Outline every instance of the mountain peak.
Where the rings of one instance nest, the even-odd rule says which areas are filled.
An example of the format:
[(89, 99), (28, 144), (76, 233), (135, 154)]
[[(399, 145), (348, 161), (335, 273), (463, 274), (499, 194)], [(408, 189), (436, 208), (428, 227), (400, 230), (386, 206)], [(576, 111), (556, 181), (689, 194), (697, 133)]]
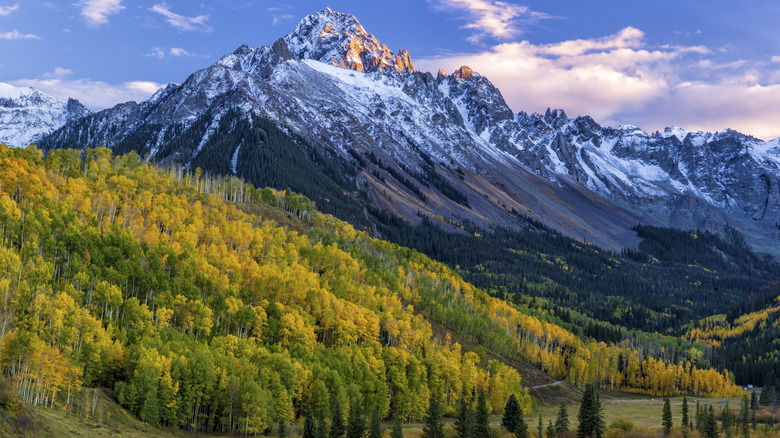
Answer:
[(323, 10), (309, 15), (303, 18), (292, 32), (284, 38), (290, 52), (300, 59), (312, 59), (328, 64), (363, 72), (383, 72), (387, 71), (406, 72), (413, 72), (414, 68), (408, 51), (400, 50), (396, 55), (385, 45), (381, 44), (372, 34), (368, 33), (354, 15), (332, 11), (329, 7)]
[(76, 100), (61, 101), (31, 87), (18, 87), (5, 83), (0, 82), (0, 143), (13, 147), (23, 147), (36, 142), (49, 133), (69, 122), (88, 114), (90, 111)]
[(16, 87), (8, 83), (0, 82), (0, 99), (17, 99), (23, 96), (32, 94), (36, 92), (33, 88), (27, 87)]
[(457, 70), (453, 73), (455, 80), (468, 80), (473, 77), (476, 73), (468, 66), (464, 65)]

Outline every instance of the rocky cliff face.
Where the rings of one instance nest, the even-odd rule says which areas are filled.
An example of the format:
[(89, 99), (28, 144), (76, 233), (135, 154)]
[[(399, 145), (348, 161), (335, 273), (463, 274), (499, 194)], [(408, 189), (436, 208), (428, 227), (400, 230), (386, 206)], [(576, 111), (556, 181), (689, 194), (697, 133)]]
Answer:
[(19, 88), (0, 82), (0, 143), (12, 147), (23, 147), (35, 143), (44, 136), (67, 123), (78, 119), (90, 113), (90, 111), (74, 99), (70, 99), (66, 102), (54, 98), (31, 88)]
[[(630, 227), (640, 222), (683, 227), (738, 228), (761, 250), (764, 239), (776, 244), (780, 214), (778, 184), (780, 157), (778, 141), (766, 143), (731, 131), (713, 134), (689, 133), (674, 127), (651, 135), (629, 125), (616, 129), (602, 127), (589, 117), (570, 118), (560, 109), (541, 114), (513, 113), (491, 81), (465, 66), (450, 74), (441, 71), (436, 75), (415, 71), (407, 51), (392, 52), (364, 30), (355, 17), (327, 9), (304, 18), (290, 34), (267, 47), (242, 46), (207, 69), (196, 72), (180, 85), (170, 85), (142, 104), (126, 103), (67, 125), (44, 140), (45, 147), (74, 147), (111, 146), (119, 152), (133, 150), (153, 160), (201, 166), (231, 126), (244, 126), (232, 118), (258, 115), (271, 120), (292, 136), (297, 136), (353, 165), (356, 175), (345, 189), (359, 202), (415, 222), (423, 215), (451, 228), (468, 221), (483, 226), (525, 227), (524, 215), (539, 220), (568, 234), (613, 249), (632, 244), (635, 239)], [(241, 140), (236, 145), (222, 145), (219, 153), (233, 160), (229, 170), (240, 175), (252, 147)]]
[(408, 51), (402, 49), (395, 55), (387, 46), (382, 44), (371, 34), (367, 32), (353, 15), (335, 12), (328, 8), (322, 11), (308, 16), (301, 20), (293, 32), (284, 39), (291, 52), (299, 59), (309, 59), (339, 67), (348, 68), (362, 73), (390, 71), (403, 72), (413, 72), (414, 68)]
[(650, 135), (633, 126), (622, 126), (617, 129), (601, 127), (588, 117), (568, 118), (559, 110), (548, 112), (545, 116), (520, 114), (517, 118), (518, 129), (527, 135), (527, 140), (516, 144), (513, 156), (553, 182), (567, 176), (601, 195), (663, 224), (681, 228), (706, 228), (719, 230), (729, 225), (743, 231), (757, 249), (775, 252), (772, 247), (776, 243), (780, 213), (778, 178), (780, 174), (780, 140), (766, 142), (729, 130), (716, 133), (690, 132), (674, 127)]

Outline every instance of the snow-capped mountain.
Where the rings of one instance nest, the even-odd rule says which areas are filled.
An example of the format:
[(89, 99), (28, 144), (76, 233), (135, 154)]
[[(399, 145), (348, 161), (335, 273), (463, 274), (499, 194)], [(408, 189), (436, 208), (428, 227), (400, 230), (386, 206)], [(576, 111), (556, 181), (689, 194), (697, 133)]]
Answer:
[[(324, 172), (329, 165), (339, 169), (328, 174), (328, 184), (339, 185), (333, 196), (350, 196), (368, 218), (376, 211), (389, 212), (416, 223), (423, 215), (448, 228), (469, 223), (525, 228), (529, 216), (573, 236), (616, 250), (636, 240), (630, 228), (638, 223), (721, 229), (728, 224), (744, 232), (755, 245), (767, 239), (777, 243), (776, 223), (780, 221), (777, 141), (766, 143), (730, 131), (714, 134), (688, 133), (676, 128), (650, 135), (627, 125), (618, 129), (601, 127), (588, 117), (569, 119), (561, 110), (549, 111), (546, 115), (513, 113), (491, 81), (465, 66), (450, 74), (440, 71), (437, 76), (415, 70), (408, 52), (401, 50), (396, 55), (363, 28), (354, 16), (326, 10), (305, 17), (290, 34), (267, 47), (242, 46), (210, 67), (192, 74), (182, 85), (169, 85), (141, 104), (130, 102), (68, 124), (42, 141), (43, 147), (82, 147), (109, 146), (119, 152), (135, 151), (159, 162), (175, 162), (216, 172), (236, 174), (254, 182), (271, 182), (278, 187), (293, 187), (284, 177), (264, 180), (258, 166), (269, 169), (263, 158), (275, 134), (262, 120), (271, 120), (309, 162), (288, 158), (290, 176), (311, 163)], [(317, 201), (326, 211), (333, 197), (322, 195)], [(306, 188), (292, 188), (309, 195), (328, 185), (322, 182), (308, 194)]]
[(776, 253), (780, 215), (780, 138), (767, 142), (730, 130), (714, 133), (688, 132), (678, 127), (670, 127), (661, 132), (649, 134), (634, 126), (624, 125), (616, 129), (598, 126), (590, 117), (567, 118), (563, 110), (547, 111), (545, 116), (520, 114), (514, 119), (525, 138), (512, 144), (512, 153), (517, 159), (552, 181), (565, 177), (571, 178), (599, 194), (662, 224), (685, 229), (706, 229), (723, 230), (726, 225), (741, 230), (756, 249)]
[(75, 120), (87, 115), (90, 111), (76, 100), (70, 99), (67, 102), (54, 98), (32, 88), (20, 88), (0, 82), (0, 143), (13, 147), (23, 147), (36, 142), (44, 136), (61, 127), (68, 122)]

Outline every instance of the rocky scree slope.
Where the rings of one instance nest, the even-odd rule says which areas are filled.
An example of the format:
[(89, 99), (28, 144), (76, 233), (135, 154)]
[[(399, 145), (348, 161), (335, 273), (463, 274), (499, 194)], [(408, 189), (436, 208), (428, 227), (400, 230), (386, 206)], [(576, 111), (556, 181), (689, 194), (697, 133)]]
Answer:
[[(270, 148), (270, 129), (258, 127), (257, 117), (271, 121), (317, 168), (324, 168), (323, 157), (336, 163), (337, 171), (328, 175), (339, 188), (333, 196), (345, 196), (362, 206), (366, 222), (376, 221), (375, 212), (387, 212), (415, 223), (428, 216), (445, 228), (460, 229), (461, 225), (527, 227), (526, 217), (541, 221), (567, 234), (614, 250), (637, 242), (631, 227), (638, 223), (720, 229), (732, 226), (744, 232), (755, 245), (768, 239), (776, 243), (778, 215), (778, 141), (766, 143), (729, 131), (717, 134), (687, 133), (676, 128), (650, 135), (632, 127), (608, 128), (599, 126), (589, 116), (570, 119), (559, 109), (543, 115), (512, 112), (491, 81), (465, 66), (451, 74), (416, 72), (407, 51), (394, 53), (363, 28), (354, 16), (325, 9), (304, 18), (290, 34), (267, 47), (242, 46), (210, 67), (194, 73), (182, 85), (169, 85), (144, 103), (129, 102), (71, 123), (44, 139), (44, 148), (108, 146), (118, 152), (134, 151), (153, 160), (239, 175), (256, 183), (262, 181), (256, 168), (259, 153)], [(326, 212), (328, 197), (314, 198)], [(257, 135), (232, 135), (240, 129)]]

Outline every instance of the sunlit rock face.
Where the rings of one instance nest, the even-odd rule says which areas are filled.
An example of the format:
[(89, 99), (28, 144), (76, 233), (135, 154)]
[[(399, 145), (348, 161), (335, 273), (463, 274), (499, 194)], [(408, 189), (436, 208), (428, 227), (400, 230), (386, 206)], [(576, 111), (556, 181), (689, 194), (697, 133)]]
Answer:
[(413, 72), (414, 68), (408, 51), (400, 50), (396, 55), (385, 45), (381, 44), (373, 35), (368, 33), (353, 15), (335, 12), (328, 8), (322, 11), (305, 17), (285, 39), (290, 50), (300, 59), (311, 59), (335, 66), (351, 69), (360, 72), (379, 72), (393, 70), (400, 72)]
[(758, 250), (780, 253), (780, 141), (765, 142), (729, 130), (718, 133), (691, 133), (676, 127), (650, 134), (634, 126), (603, 127), (587, 116), (571, 118), (562, 110), (548, 110), (543, 114), (513, 113), (500, 92), (488, 79), (466, 65), (449, 74), (441, 69), (437, 74), (415, 71), (408, 51), (392, 52), (363, 28), (354, 16), (325, 9), (304, 18), (290, 34), (263, 48), (243, 45), (211, 66), (192, 74), (183, 84), (166, 86), (146, 102), (124, 104), (69, 124), (45, 139), (45, 147), (111, 147), (120, 152), (132, 150), (152, 160), (195, 166), (225, 161), (213, 170), (237, 173), (252, 156), (250, 145), (223, 145), (218, 155), (214, 149), (224, 131), (252, 113), (268, 118), (292, 135), (298, 135), (356, 168), (344, 193), (358, 193), (361, 201), (415, 223), (427, 216), (445, 227), (467, 221), (489, 229), (493, 226), (524, 227), (526, 217), (545, 223), (567, 234), (614, 250), (636, 243), (631, 227), (639, 223), (728, 231), (731, 227), (741, 231)]

